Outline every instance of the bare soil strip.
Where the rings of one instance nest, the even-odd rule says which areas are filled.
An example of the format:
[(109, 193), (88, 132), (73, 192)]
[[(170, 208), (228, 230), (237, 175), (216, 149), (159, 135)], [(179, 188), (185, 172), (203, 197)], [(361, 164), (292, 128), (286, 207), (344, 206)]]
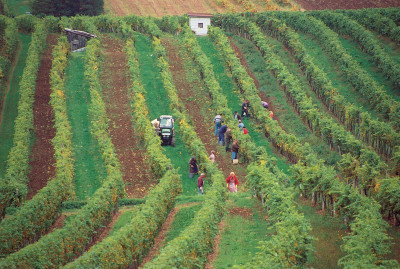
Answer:
[(123, 49), (124, 43), (119, 39), (108, 36), (104, 36), (102, 40), (102, 45), (104, 49), (104, 59), (101, 76), (104, 98), (106, 104), (107, 114), (110, 120), (109, 125), (109, 131), (116, 150), (117, 156), (122, 166), (126, 192), (128, 197), (141, 198), (147, 195), (148, 189), (156, 183), (152, 178), (149, 165), (144, 161), (145, 151), (139, 144), (132, 126), (132, 118), (128, 92), (130, 81), (127, 77), (128, 71), (126, 57)]
[(159, 233), (155, 239), (154, 243), (152, 247), (147, 255), (139, 266), (139, 268), (143, 268), (147, 262), (153, 261), (154, 257), (158, 255), (160, 250), (164, 245), (167, 233), (169, 230), (172, 224), (177, 213), (183, 208), (194, 206), (200, 203), (196, 202), (192, 202), (194, 203), (189, 203), (177, 205), (176, 207), (172, 209), (167, 217), (160, 230)]
[(54, 127), (53, 116), (54, 118), (53, 111), (50, 101), (51, 88), (50, 83), (50, 72), (52, 64), (52, 47), (57, 44), (58, 35), (47, 35), (47, 47), (42, 56), (41, 65), (39, 69), (36, 84), (33, 112), (34, 118), (34, 132), (35, 136), (34, 143), (32, 148), (30, 166), (31, 168), (28, 176), (29, 180), (28, 187), (30, 188), (26, 199), (31, 199), (35, 194), (47, 184), (47, 181), (51, 179), (55, 174), (55, 168), (54, 149), (51, 140), (54, 138), (56, 131)]
[[(239, 182), (239, 191), (243, 190), (243, 186), (245, 181), (245, 170), (238, 166), (233, 165), (229, 154), (221, 154), (226, 148), (217, 146), (217, 138), (214, 134), (214, 126), (212, 120), (215, 115), (211, 115), (207, 118), (203, 117), (202, 111), (207, 108), (205, 104), (210, 103), (208, 96), (205, 92), (197, 90), (203, 86), (199, 80), (189, 83), (187, 79), (182, 57), (179, 52), (179, 47), (178, 42), (169, 37), (163, 38), (163, 43), (167, 51), (170, 66), (176, 88), (180, 99), (185, 106), (187, 111), (194, 123), (194, 127), (196, 132), (203, 142), (208, 152), (212, 150), (216, 150), (216, 162), (226, 178), (232, 170), (238, 176)], [(213, 252), (207, 256), (208, 259), (207, 268), (212, 268), (212, 264), (218, 255), (219, 249), (220, 236), (225, 226), (225, 222), (221, 221), (219, 225), (219, 233), (214, 240)]]
[(250, 70), (249, 66), (246, 60), (245, 56), (235, 43), (233, 42), (231, 37), (229, 37), (230, 41), (230, 46), (231, 44), (232, 49), (234, 49), (235, 53), (240, 60), (242, 66), (244, 66), (248, 74), (253, 80), (257, 89), (259, 90), (258, 93), (259, 96), (262, 100), (267, 102), (269, 106), (269, 109), (274, 112), (274, 118), (274, 119), (278, 121), (279, 125), (284, 129), (279, 119), (279, 114), (281, 113), (275, 113), (276, 112), (276, 108), (274, 107), (273, 100), (267, 96), (265, 92), (260, 90), (259, 83), (255, 76)]
[(224, 231), (226, 226), (226, 222), (225, 218), (223, 218), (218, 227), (218, 232), (214, 240), (213, 248), (212, 252), (207, 255), (207, 262), (205, 266), (205, 269), (214, 269), (213, 263), (217, 258), (219, 254), (219, 244), (220, 246), (222, 232)]
[(204, 86), (199, 80), (189, 83), (186, 76), (186, 72), (183, 63), (182, 57), (179, 52), (179, 45), (173, 38), (167, 37), (163, 39), (163, 44), (167, 51), (170, 66), (176, 88), (180, 99), (185, 106), (187, 114), (191, 117), (196, 132), (204, 144), (206, 149), (210, 154), (211, 150), (216, 150), (216, 161), (219, 167), (227, 178), (232, 170), (238, 177), (240, 183), (243, 183), (245, 179), (245, 174), (244, 169), (238, 169), (241, 167), (232, 164), (232, 160), (224, 153), (225, 147), (218, 146), (218, 139), (214, 134), (214, 128), (213, 119), (215, 115), (211, 114), (206, 118), (203, 116), (207, 108), (205, 104), (210, 103), (208, 96), (205, 92), (199, 91), (197, 90)]
[(336, 9), (351, 9), (374, 8), (379, 8), (396, 7), (400, 7), (400, 2), (397, 0), (379, 0), (381, 1), (373, 0), (334, 0), (336, 1), (328, 0), (296, 0), (296, 2), (300, 4), (304, 10), (313, 10)]

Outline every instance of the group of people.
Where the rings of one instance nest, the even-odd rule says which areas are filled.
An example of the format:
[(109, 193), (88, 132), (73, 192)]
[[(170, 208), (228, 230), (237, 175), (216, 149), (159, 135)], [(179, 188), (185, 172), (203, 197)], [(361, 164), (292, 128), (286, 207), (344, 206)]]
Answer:
[[(223, 124), (223, 120), (221, 114), (217, 114), (214, 119), (215, 129), (215, 135), (218, 136), (218, 142), (220, 146), (225, 145), (225, 148), (226, 152), (232, 151), (232, 160), (237, 159), (237, 155), (239, 150), (238, 140), (236, 139), (231, 143), (233, 139), (232, 134), (232, 129), (230, 128), (225, 124)], [(246, 130), (243, 124), (242, 130), (247, 134), (247, 128)], [(234, 117), (237, 118), (237, 113), (236, 111)], [(231, 144), (232, 143), (232, 147), (231, 149)], [(240, 125), (240, 121), (239, 119), (239, 123)], [(239, 128), (241, 127), (239, 124)]]
[[(230, 145), (233, 139), (231, 131), (233, 130), (227, 126), (224, 122), (222, 117), (220, 113), (215, 116), (214, 120), (215, 128), (215, 136), (218, 136), (218, 142), (220, 146), (225, 145), (226, 152), (232, 151), (232, 162), (237, 164), (239, 148), (238, 140), (236, 138), (232, 144), (232, 148)], [(244, 134), (249, 134), (247, 129), (242, 121), (243, 116), (244, 117), (250, 118), (250, 104), (249, 100), (245, 100), (242, 104), (241, 108), (241, 112), (240, 116), (236, 110), (234, 113), (234, 119), (238, 121), (238, 125), (239, 129), (243, 131)], [(239, 184), (237, 177), (233, 171), (226, 179), (227, 187), (230, 192), (237, 192), (237, 188)], [(192, 157), (189, 162), (190, 169), (189, 172), (189, 177), (192, 178), (196, 174), (198, 174), (198, 168), (196, 158)], [(198, 178), (197, 184), (199, 195), (204, 194), (204, 178), (207, 176), (203, 172)], [(272, 110), (269, 110), (269, 104), (265, 101), (261, 101), (262, 107), (269, 111), (269, 115), (272, 120), (273, 118), (273, 114)], [(215, 161), (215, 151), (211, 151), (209, 158), (212, 163), (216, 162)]]
[[(239, 182), (234, 172), (231, 172), (229, 176), (226, 178), (227, 188), (230, 192), (232, 192), (236, 193), (238, 189)], [(203, 173), (201, 173), (201, 174), (198, 178), (197, 184), (198, 192), (199, 195), (203, 195), (204, 193), (204, 178), (207, 176)]]
[[(227, 177), (226, 181), (227, 185), (227, 189), (231, 192), (237, 192), (237, 190), (239, 183), (237, 177), (234, 172), (231, 172), (229, 176)], [(197, 176), (198, 172), (198, 167), (196, 158), (193, 156), (189, 161), (189, 178), (193, 178), (196, 173)], [(197, 180), (197, 184), (198, 192), (199, 196), (204, 194), (204, 178), (206, 177), (205, 173), (201, 173)], [(211, 153), (209, 157), (211, 162), (215, 162), (215, 151), (211, 151)]]
[[(241, 110), (241, 117), (247, 116), (245, 117), (250, 117), (250, 113), (249, 112), (250, 105), (249, 100), (246, 100), (246, 101), (242, 103)], [(270, 110), (268, 102), (264, 101), (261, 101), (261, 104), (264, 109), (268, 111), (269, 111), (269, 115), (272, 120), (274, 114), (273, 114), (272, 110)], [(236, 120), (236, 117), (235, 118)]]

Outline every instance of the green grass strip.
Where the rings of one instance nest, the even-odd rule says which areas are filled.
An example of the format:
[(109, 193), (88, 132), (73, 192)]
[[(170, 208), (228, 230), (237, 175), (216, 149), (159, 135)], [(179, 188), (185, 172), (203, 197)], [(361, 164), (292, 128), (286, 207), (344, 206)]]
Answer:
[(400, 101), (400, 93), (398, 89), (393, 84), (380, 70), (376, 65), (372, 56), (367, 53), (363, 51), (359, 44), (351, 37), (345, 37), (340, 35), (339, 40), (342, 45), (353, 58), (359, 65), (375, 82), (378, 85), (392, 98), (397, 101)]
[(6, 98), (3, 113), (3, 119), (0, 126), (0, 177), (5, 175), (6, 166), (8, 154), (13, 145), (14, 125), (15, 118), (17, 117), (17, 104), (19, 99), (20, 83), (21, 77), (26, 64), (26, 60), (28, 55), (28, 50), (31, 40), (31, 35), (19, 33), (21, 34), (18, 34), (21, 46), (20, 53), (15, 66), (14, 71), (11, 76), (10, 86), (9, 91)]
[[(227, 100), (228, 108), (230, 109), (232, 118), (233, 118), (233, 112), (237, 110), (240, 115), (240, 107), (243, 101), (239, 97), (239, 90), (233, 82), (231, 77), (227, 73), (223, 62), (215, 46), (215, 45), (209, 37), (198, 37), (197, 40), (199, 45), (204, 53), (208, 58), (212, 65), (215, 76), (219, 84), (221, 89), (221, 93), (225, 96)], [(251, 135), (253, 141), (257, 147), (261, 147), (265, 148), (267, 153), (272, 156), (276, 158), (277, 165), (282, 171), (288, 172), (289, 168), (289, 164), (283, 159), (278, 155), (275, 154), (273, 148), (265, 137), (259, 131), (259, 127), (251, 121), (245, 118), (243, 120), (246, 127), (249, 131)]]
[(84, 58), (87, 53), (73, 53), (70, 58), (66, 73), (66, 90), (68, 114), (71, 124), (73, 136), (73, 148), (76, 160), (75, 165), (75, 174), (74, 181), (76, 197), (79, 200), (85, 200), (93, 195), (100, 186), (102, 178), (105, 178), (106, 173), (96, 140), (91, 133), (92, 124), (91, 124), (88, 110), (90, 103), (89, 85), (84, 78)]
[[(149, 109), (149, 116), (151, 120), (155, 119), (161, 115), (171, 115), (170, 106), (170, 101), (162, 83), (159, 68), (156, 61), (156, 56), (152, 45), (150, 39), (142, 34), (137, 33), (135, 37), (135, 47), (138, 53), (138, 57), (140, 64), (140, 73), (144, 88), (146, 89), (146, 98)], [(179, 123), (175, 122), (175, 136), (176, 140), (175, 147), (168, 146), (164, 147), (166, 156), (170, 158), (175, 167), (179, 169), (179, 174), (182, 179), (182, 195), (187, 196), (191, 196), (197, 193), (197, 182), (193, 179), (189, 179), (188, 176), (189, 169), (188, 162), (191, 157), (182, 139)]]
[[(327, 165), (335, 165), (340, 161), (341, 157), (337, 152), (331, 150), (327, 144), (321, 143), (321, 139), (310, 131), (303, 122), (301, 118), (291, 106), (277, 81), (268, 69), (264, 59), (259, 51), (252, 42), (238, 36), (234, 36), (233, 41), (243, 52), (249, 65), (250, 70), (256, 77), (260, 84), (260, 90), (266, 93), (271, 100), (275, 108), (274, 115), (278, 116), (281, 123), (285, 131), (295, 135), (301, 143), (308, 143), (313, 149), (317, 156), (325, 161)], [(305, 77), (299, 72), (297, 65), (293, 61), (288, 52), (283, 49), (279, 42), (270, 39), (271, 43), (274, 47), (274, 51), (280, 59), (296, 77), (301, 78), (300, 84), (302, 89), (309, 93), (307, 81), (304, 81)], [(316, 102), (321, 105), (319, 101), (313, 98), (314, 103)], [(318, 109), (324, 109), (319, 106)]]
[(4, 1), (8, 1), (9, 8), (13, 15), (16, 16), (25, 14), (26, 12), (30, 12), (31, 10), (29, 3), (25, 0), (2, 0)]
[(22, 77), (19, 83), (20, 88), (17, 109), (18, 113), (15, 119), (14, 128), (13, 145), (9, 152), (7, 160), (7, 166), (5, 176), (5, 182), (0, 182), (1, 186), (0, 209), (0, 216), (4, 216), (4, 209), (13, 204), (19, 206), (25, 199), (28, 192), (28, 173), (30, 168), (29, 159), (31, 152), (31, 147), (33, 136), (31, 131), (34, 127), (33, 114), (34, 95), (36, 87), (36, 82), (42, 54), (45, 48), (47, 33), (43, 22), (37, 22), (28, 51), (28, 55), (26, 59), (26, 65), (23, 72)]
[(50, 72), (51, 86), (52, 91), (51, 96), (51, 104), (53, 108), (55, 118), (56, 134), (52, 141), (55, 150), (56, 168), (56, 176), (30, 200), (19, 209), (16, 214), (3, 220), (0, 224), (0, 253), (7, 254), (14, 252), (28, 244), (39, 239), (41, 235), (47, 233), (56, 220), (60, 215), (63, 202), (69, 197), (73, 191), (72, 180), (74, 172), (74, 159), (72, 155), (71, 131), (67, 116), (64, 91), (64, 76), (65, 68), (67, 63), (68, 43), (66, 37), (61, 37), (53, 50), (53, 61), (52, 68)]

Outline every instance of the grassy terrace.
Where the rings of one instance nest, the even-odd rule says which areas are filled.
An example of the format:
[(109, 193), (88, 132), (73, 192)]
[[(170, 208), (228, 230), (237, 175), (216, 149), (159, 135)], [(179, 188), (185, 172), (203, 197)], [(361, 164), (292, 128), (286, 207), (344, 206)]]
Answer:
[(15, 118), (17, 117), (17, 106), (19, 98), (19, 91), (20, 87), (19, 85), (23, 71), (25, 67), (25, 63), (31, 39), (31, 35), (23, 34), (19, 34), (20, 46), (20, 53), (18, 59), (16, 59), (15, 68), (11, 75), (11, 79), (8, 93), (5, 101), (3, 115), (3, 119), (0, 125), (0, 176), (4, 175), (5, 173), (7, 157), (10, 150), (13, 145), (14, 125)]
[(67, 105), (73, 136), (73, 144), (76, 161), (75, 162), (75, 176), (74, 180), (77, 200), (84, 200), (91, 196), (101, 185), (102, 179), (106, 177), (106, 173), (96, 140), (91, 134), (91, 120), (89, 116), (88, 108), (90, 100), (89, 88), (84, 78), (84, 59), (85, 53), (73, 53), (70, 58), (66, 73), (66, 85)]
[[(220, 255), (226, 255), (230, 257), (235, 256), (241, 257), (240, 259), (233, 261), (222, 256), (218, 256), (219, 263), (215, 261), (214, 266), (217, 268), (226, 268), (236, 264), (243, 264), (248, 257), (248, 253), (254, 253), (258, 251), (257, 246), (260, 238), (264, 238), (269, 230), (265, 229), (271, 225), (263, 220), (265, 219), (257, 216), (260, 210), (259, 202), (252, 198), (251, 194), (244, 185), (245, 178), (239, 177), (240, 186), (238, 195), (233, 194), (229, 196), (227, 209), (225, 213), (225, 219), (222, 226), (222, 232), (221, 239), (231, 242), (223, 245), (225, 253)], [(195, 100), (201, 105), (200, 112), (206, 127), (210, 127), (209, 131), (212, 132), (212, 122), (216, 111), (211, 109), (211, 101), (200, 77), (198, 69), (195, 63), (191, 61), (189, 56), (185, 48), (179, 44), (179, 38), (175, 38), (172, 42), (176, 47), (180, 46), (179, 51), (180, 57), (186, 74), (173, 74), (179, 77), (183, 76), (190, 88), (186, 90), (192, 93), (184, 102)], [(220, 62), (219, 68), (218, 81), (223, 84), (224, 94), (228, 99), (228, 104), (232, 112), (240, 108), (241, 102), (237, 95), (232, 93), (232, 89), (236, 90), (230, 78), (226, 75), (224, 66)], [(201, 208), (193, 205), (192, 209), (184, 208), (180, 210), (167, 236), (168, 241), (179, 235), (180, 231), (190, 223), (195, 211)], [(259, 134), (250, 121), (245, 121), (254, 142), (259, 146), (267, 148), (272, 152), (269, 142)], [(230, 153), (225, 153), (224, 148), (217, 146), (217, 139), (210, 141), (205, 141), (203, 137), (203, 143), (218, 148), (217, 163), (222, 158), (226, 160), (230, 160)], [(249, 216), (242, 216), (231, 213), (230, 209), (237, 209), (239, 213), (245, 211)], [(278, 160), (279, 165), (288, 169), (288, 166), (282, 158)], [(235, 167), (241, 174), (245, 174), (244, 167)], [(195, 118), (193, 112), (187, 106), (188, 114)], [(215, 52), (211, 43), (210, 52)], [(225, 175), (228, 172), (229, 168), (223, 170)], [(232, 224), (235, 228), (229, 229)], [(207, 181), (206, 183), (206, 192), (207, 190)], [(236, 223), (231, 220), (234, 219)]]
[(30, 12), (31, 10), (27, 0), (5, 0), (8, 1), (10, 8), (10, 10), (15, 16), (25, 14), (25, 12)]
[[(249, 259), (249, 253), (256, 251), (257, 243), (268, 231), (268, 223), (263, 219), (262, 214), (259, 210), (259, 203), (250, 198), (250, 191), (236, 196), (231, 196), (230, 205), (228, 208), (240, 207), (249, 208), (254, 215), (245, 219), (239, 215), (228, 214), (225, 216), (226, 228), (222, 234), (220, 246), (220, 253), (214, 264), (215, 268), (226, 268), (230, 267), (234, 264), (242, 264)], [(314, 243), (315, 250), (315, 255), (309, 266), (316, 268), (335, 268), (337, 265), (337, 260), (343, 255), (339, 246), (341, 242), (339, 235), (343, 233), (342, 225), (338, 220), (316, 212), (315, 208), (299, 199), (299, 211), (304, 213), (305, 217), (310, 220), (313, 229), (312, 234), (317, 239)], [(240, 110), (241, 101), (237, 94), (232, 94), (232, 91), (237, 92), (238, 91), (232, 82), (231, 78), (227, 73), (223, 63), (214, 46), (212, 41), (208, 38), (197, 38), (200, 45), (211, 61), (213, 65), (215, 74), (228, 100), (229, 107), (233, 110)], [(259, 74), (263, 67), (251, 68), (260, 64), (264, 60), (256, 54), (255, 50), (253, 54), (247, 50), (249, 47), (254, 49), (253, 45), (245, 40), (235, 36), (233, 39), (238, 46), (245, 49), (247, 55), (251, 55), (247, 60), (253, 73), (260, 79), (258, 75), (267, 79), (261, 89), (270, 88), (279, 90), (276, 80), (271, 75)], [(267, 148), (268, 154), (274, 155), (277, 159), (277, 166), (288, 174), (290, 166), (281, 156), (274, 154), (274, 151), (267, 139), (260, 133), (257, 130), (251, 122), (246, 119), (245, 124), (249, 127), (249, 131), (256, 145)], [(244, 238), (250, 240), (245, 245), (245, 249), (242, 247)], [(290, 113), (286, 113), (285, 116), (294, 116), (288, 107)], [(325, 255), (325, 253), (332, 253), (332, 255)], [(299, 121), (300, 126), (305, 126)], [(232, 257), (236, 259), (232, 263)], [(246, 238), (244, 234), (249, 234)]]
[[(267, 68), (263, 58), (252, 42), (234, 35), (233, 41), (245, 55), (250, 70), (259, 82), (260, 90), (266, 93), (274, 107), (274, 115), (278, 117), (283, 128), (285, 130), (296, 135), (302, 143), (309, 143), (313, 148), (315, 152), (320, 158), (325, 160), (328, 165), (335, 165), (341, 158), (337, 152), (330, 150), (328, 145), (323, 142), (322, 143), (320, 138), (311, 133), (297, 114), (288, 102), (282, 89)], [(282, 62), (287, 66), (289, 70), (298, 77), (303, 88), (307, 89), (308, 85), (304, 76), (300, 73), (296, 63), (295, 63), (287, 50), (283, 49), (282, 45), (275, 40), (271, 40), (275, 47), (275, 51), (280, 57)], [(313, 101), (317, 104), (319, 104), (320, 109), (324, 109), (322, 103), (314, 97)], [(312, 96), (311, 90), (307, 90), (310, 94)]]
[(268, 217), (263, 210), (259, 202), (253, 199), (250, 199), (249, 193), (239, 193), (235, 195), (230, 195), (230, 199), (227, 203), (227, 211), (224, 220), (224, 229), (221, 235), (221, 241), (219, 247), (219, 254), (216, 260), (213, 264), (215, 268), (230, 268), (235, 265), (244, 265), (259, 251), (258, 246), (258, 241), (265, 241), (274, 230), (270, 222), (267, 221)]
[[(152, 120), (162, 115), (170, 115), (171, 113), (169, 108), (170, 104), (166, 91), (163, 86), (158, 68), (156, 64), (156, 59), (150, 39), (146, 36), (138, 34), (135, 39), (135, 46), (138, 53), (142, 83), (147, 93), (145, 97), (148, 106), (150, 119)], [(174, 123), (176, 143), (175, 147), (168, 146), (164, 147), (167, 157), (170, 158), (175, 168), (179, 168), (179, 173), (182, 179), (182, 185), (183, 191), (182, 195), (191, 200), (191, 198), (186, 196), (191, 196), (197, 193), (197, 181), (188, 178), (189, 167), (188, 162), (191, 157), (182, 140), (179, 134), (179, 123)], [(185, 199), (183, 196), (179, 199)]]
[(347, 81), (344, 75), (341, 71), (337, 66), (329, 57), (318, 44), (318, 43), (309, 36), (301, 32), (297, 32), (301, 41), (309, 54), (313, 58), (313, 62), (320, 68), (325, 71), (328, 77), (331, 81), (333, 85), (338, 91), (342, 95), (351, 103), (362, 107), (362, 110), (368, 112), (375, 119), (379, 117), (379, 113), (376, 113), (373, 109), (370, 103), (364, 100), (363, 96), (356, 91)]
[[(216, 78), (219, 83), (223, 93), (228, 101), (228, 106), (231, 110), (233, 115), (234, 111), (236, 111), (240, 114), (241, 105), (244, 100), (241, 100), (239, 96), (239, 92), (238, 88), (234, 84), (230, 75), (226, 72), (224, 64), (218, 53), (218, 52), (211, 39), (207, 37), (201, 37), (197, 39), (203, 51), (211, 61)], [(244, 118), (243, 121), (251, 136), (252, 136), (253, 142), (257, 145), (265, 148), (269, 154), (274, 155), (277, 159), (277, 164), (280, 169), (287, 172), (289, 168), (289, 166), (284, 159), (274, 154), (274, 150), (271, 145), (260, 132), (256, 131), (258, 130), (254, 123), (246, 118)]]
[(398, 90), (393, 87), (392, 82), (387, 79), (383, 73), (379, 70), (371, 56), (365, 52), (363, 52), (358, 44), (354, 39), (347, 37), (339, 36), (339, 39), (344, 47), (360, 65), (375, 81), (379, 85), (383, 86), (383, 90), (395, 100), (400, 101), (400, 94)]

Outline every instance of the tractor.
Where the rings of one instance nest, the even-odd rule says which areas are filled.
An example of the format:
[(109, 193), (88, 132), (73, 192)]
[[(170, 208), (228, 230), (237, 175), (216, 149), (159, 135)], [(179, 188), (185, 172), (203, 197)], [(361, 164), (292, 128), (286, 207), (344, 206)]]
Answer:
[(157, 133), (160, 137), (162, 142), (162, 145), (171, 145), (173, 148), (175, 145), (174, 124), (174, 120), (172, 116), (168, 115), (162, 115), (157, 119), (158, 123), (158, 129), (155, 125), (155, 129)]

